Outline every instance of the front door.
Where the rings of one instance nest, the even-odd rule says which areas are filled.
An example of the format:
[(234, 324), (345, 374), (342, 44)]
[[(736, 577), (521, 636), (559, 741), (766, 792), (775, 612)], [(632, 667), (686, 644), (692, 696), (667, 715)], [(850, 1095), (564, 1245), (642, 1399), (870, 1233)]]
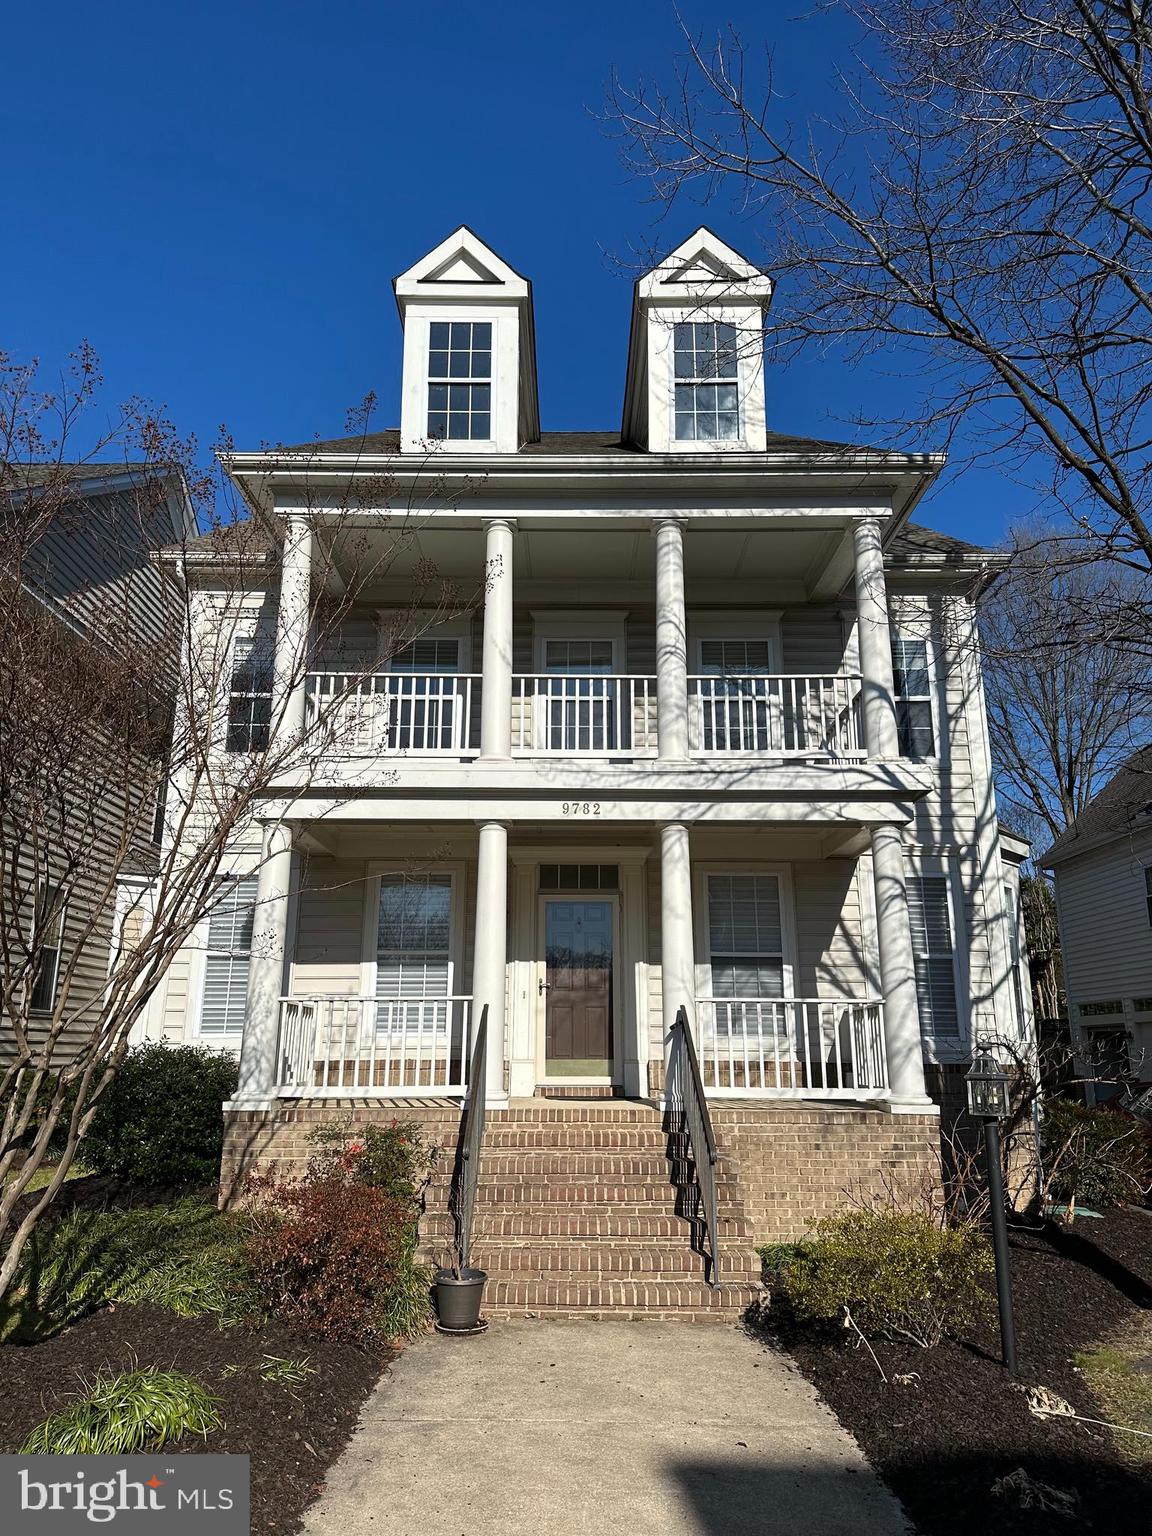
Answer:
[(545, 901), (546, 1075), (553, 1077), (611, 1077), (612, 1068), (612, 990), (614, 905), (611, 901), (558, 898)]

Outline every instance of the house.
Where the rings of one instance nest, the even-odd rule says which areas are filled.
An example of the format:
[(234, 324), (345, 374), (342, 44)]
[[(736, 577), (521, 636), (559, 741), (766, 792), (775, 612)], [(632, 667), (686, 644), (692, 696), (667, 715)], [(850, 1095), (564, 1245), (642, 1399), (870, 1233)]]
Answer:
[[(151, 558), (156, 550), (197, 531), (185, 479), (178, 469), (144, 462), (5, 463), (0, 469), (4, 627), (5, 774), (0, 796), (3, 876), (0, 904), (5, 990), (9, 1005), (1, 1050), (13, 1054), (24, 1030), (34, 1050), (68, 1055), (96, 1024), (106, 988), (112, 944), (126, 911), (146, 888), (155, 854), (157, 761), (121, 751), (126, 738), (101, 711), (101, 684), (114, 692), (148, 677), (175, 684), (182, 599), (170, 578)], [(87, 681), (93, 690), (70, 707), (67, 689), (81, 693)]]
[(1042, 857), (1054, 878), (1069, 1019), (1073, 1045), (1091, 1102), (1103, 1101), (1121, 1094), (1126, 1083), (1152, 1084), (1152, 747), (1135, 752)]
[[(181, 554), (202, 624), (237, 624), (229, 745), (239, 754), (264, 730), (273, 674), (312, 646), (285, 728), (301, 732), (327, 707), (323, 745), (268, 796), (260, 834), (237, 864), (234, 906), (175, 967), (149, 1027), (166, 1037), (213, 1039), (240, 1049), (240, 1090), (227, 1109), (226, 1189), (254, 1161), (299, 1167), (311, 1125), (348, 1112), (416, 1118), (454, 1146), (471, 1042), (487, 1018), (487, 1117), (478, 1206), (496, 1308), (709, 1314), (729, 1303), (704, 1289), (670, 1177), (662, 1109), (684, 1009), (719, 1148), (719, 1229), (729, 1278), (751, 1275), (751, 1241), (798, 1233), (853, 1188), (936, 1178), (940, 1104), (954, 1105), (974, 1037), (1029, 1034), (1015, 892), (1024, 846), (999, 832), (990, 770), (974, 606), (1001, 559), (910, 520), (942, 459), (794, 437), (769, 423), (762, 337), (772, 280), (704, 228), (635, 284), (620, 431), (540, 429), (532, 284), (463, 227), (395, 280), (404, 343), (401, 420), (395, 431), (229, 456), (267, 550), (265, 573), (225, 599), (227, 541)], [(318, 649), (308, 634), (323, 585), (342, 591), (357, 564), (392, 540), (400, 551), (388, 577), (348, 614), (341, 645)], [(386, 642), (423, 560), (480, 598), (398, 646)], [(366, 487), (353, 540), (327, 521), (360, 481)], [(402, 541), (407, 491), (432, 477), (436, 488)], [(379, 504), (368, 486), (385, 474), (392, 490)]]

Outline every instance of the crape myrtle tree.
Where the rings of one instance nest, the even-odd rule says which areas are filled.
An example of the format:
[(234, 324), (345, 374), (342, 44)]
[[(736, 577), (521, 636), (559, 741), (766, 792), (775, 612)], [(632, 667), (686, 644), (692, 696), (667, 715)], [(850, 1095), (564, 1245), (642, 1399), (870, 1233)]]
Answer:
[[(0, 1297), (12, 1286), (26, 1243), (76, 1163), (86, 1129), (128, 1050), (131, 1031), (174, 958), (226, 895), (236, 847), (252, 850), (245, 869), (260, 867), (254, 817), (284, 780), (306, 789), (319, 756), (362, 725), (361, 709), (382, 660), (438, 618), (462, 611), (476, 596), (460, 593), (419, 555), (419, 532), (428, 512), (453, 498), (428, 457), (402, 485), (391, 468), (356, 479), (354, 492), (309, 484), (309, 453), (296, 451), (294, 483), (313, 541), (309, 651), (333, 657), (343, 679), (338, 692), (311, 695), (302, 729), (279, 729), (309, 666), (309, 655), (235, 644), (251, 594), (271, 585), (273, 618), (282, 530), (271, 515), (237, 507), (226, 473), (227, 442), (210, 470), (164, 416), (137, 399), (107, 415), (97, 358), (84, 346), (49, 388), (37, 366), (0, 354), (0, 1161)], [(349, 652), (343, 645), (343, 621), (388, 574), (404, 577), (406, 597), (376, 649)], [(244, 750), (227, 750), (236, 684), (248, 694)], [(114, 465), (125, 473), (116, 496), (96, 496), (81, 483)], [(367, 440), (372, 398), (349, 418), (349, 432)], [(183, 536), (172, 518), (173, 496), (193, 511)]]
[(648, 180), (659, 202), (724, 200), (754, 227), (777, 283), (768, 341), (780, 359), (833, 348), (850, 362), (875, 356), (907, 375), (899, 419), (860, 422), (916, 447), (946, 447), (961, 429), (969, 461), (984, 457), (1038, 491), (1067, 564), (1108, 562), (1139, 573), (1145, 589), (1104, 617), (1100, 632), (1110, 643), (1148, 644), (1152, 620), (1145, 582), (1152, 567), (1152, 54), (1152, 12), (1127, 0), (959, 0), (943, 5), (888, 0), (882, 5), (846, 5), (859, 26), (859, 48), (839, 87), (808, 111), (792, 91), (776, 91), (768, 45), (724, 32), (716, 42), (689, 36), (674, 76), (649, 83), (618, 82), (611, 91), (609, 117), (632, 169)]

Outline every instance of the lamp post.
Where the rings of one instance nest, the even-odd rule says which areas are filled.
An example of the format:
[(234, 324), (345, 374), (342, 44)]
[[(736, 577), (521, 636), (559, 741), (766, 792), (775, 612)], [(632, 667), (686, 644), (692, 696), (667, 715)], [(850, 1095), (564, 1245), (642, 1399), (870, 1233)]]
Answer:
[(1009, 1077), (991, 1053), (977, 1052), (965, 1079), (969, 1112), (983, 1123), (985, 1153), (992, 1225), (1003, 1364), (1013, 1376), (1017, 1366), (1015, 1334), (1009, 1265), (1008, 1238), (1001, 1162), (1000, 1123), (1009, 1113)]

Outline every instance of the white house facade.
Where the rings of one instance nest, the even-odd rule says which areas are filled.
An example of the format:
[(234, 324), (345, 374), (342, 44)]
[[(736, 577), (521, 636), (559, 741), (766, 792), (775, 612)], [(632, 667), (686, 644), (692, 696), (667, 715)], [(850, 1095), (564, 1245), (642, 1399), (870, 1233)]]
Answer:
[[(594, 1253), (585, 1311), (705, 1308), (694, 1273), (642, 1303), (615, 1288), (628, 1240), (596, 1221), (615, 1204), (666, 1235), (627, 1166), (650, 1192), (678, 1011), (689, 1021), (724, 1170), (721, 1199), (733, 1248), (789, 1231), (840, 1202), (848, 1185), (931, 1168), (940, 1117), (976, 1038), (1030, 1032), (1015, 892), (1023, 846), (1000, 835), (990, 772), (974, 604), (999, 558), (909, 521), (942, 460), (785, 436), (767, 425), (762, 333), (771, 280), (703, 228), (636, 284), (621, 431), (541, 432), (531, 285), (464, 228), (395, 280), (405, 357), (399, 431), (229, 458), (267, 545), (266, 578), (225, 601), (214, 587), (227, 545), (186, 566), (200, 624), (241, 606), (227, 745), (241, 754), (260, 730), (266, 694), (308, 654), (284, 728), (300, 730), (326, 704), (335, 722), (306, 768), (276, 786), (236, 863), (235, 900), (175, 965), (148, 1018), (151, 1034), (227, 1044), (241, 1053), (229, 1171), (255, 1156), (298, 1159), (303, 1127), (330, 1114), (417, 1114), (452, 1141), (477, 1021), (487, 1018), (489, 1264), (507, 1307), (548, 1310)], [(318, 548), (331, 580), (399, 534), (404, 537), (325, 655), (313, 643)], [(408, 604), (423, 561), (475, 599), (431, 614), (399, 645), (391, 617)], [(512, 1252), (522, 1231), (559, 1242), (544, 1214), (561, 1203), (576, 1233), (525, 1275)], [(366, 490), (354, 540), (328, 521), (361, 481)], [(398, 509), (429, 479), (417, 523)], [(265, 673), (251, 665), (261, 632), (269, 637)], [(657, 1289), (678, 1276), (651, 1258)], [(391, 490), (381, 505), (368, 488), (384, 474)]]

